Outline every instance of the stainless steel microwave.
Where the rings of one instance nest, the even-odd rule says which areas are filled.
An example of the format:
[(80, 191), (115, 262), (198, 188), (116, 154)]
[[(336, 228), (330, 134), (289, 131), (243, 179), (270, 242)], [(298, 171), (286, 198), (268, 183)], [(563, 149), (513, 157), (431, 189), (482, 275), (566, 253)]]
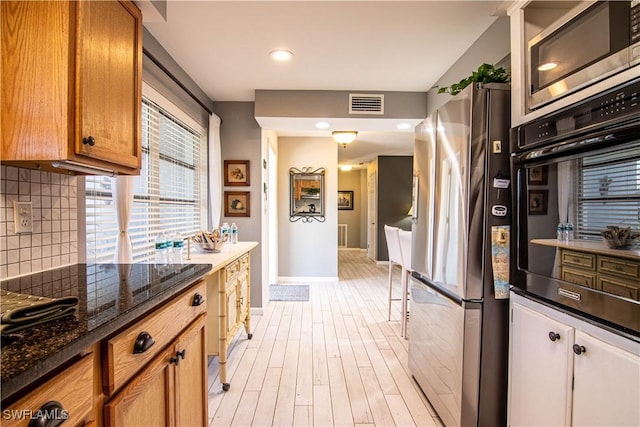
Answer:
[(529, 41), (527, 50), (528, 104), (529, 109), (535, 109), (612, 75), (628, 69), (640, 63), (640, 0), (627, 1), (590, 1), (582, 3)]

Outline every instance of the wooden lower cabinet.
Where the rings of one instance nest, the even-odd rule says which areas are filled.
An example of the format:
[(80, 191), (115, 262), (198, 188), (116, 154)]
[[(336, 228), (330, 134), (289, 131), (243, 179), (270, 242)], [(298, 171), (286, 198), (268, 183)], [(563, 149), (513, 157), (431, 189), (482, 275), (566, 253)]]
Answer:
[[(45, 412), (57, 421), (64, 421), (64, 425), (74, 426), (87, 424), (91, 421), (93, 404), (93, 362), (94, 354), (89, 354), (78, 361), (7, 408), (3, 408), (1, 425), (6, 427), (11, 426), (25, 426), (30, 425), (31, 417), (36, 417), (39, 411)], [(57, 402), (59, 406), (44, 405)], [(43, 423), (34, 425), (47, 425)]]
[(220, 366), (220, 381), (224, 391), (229, 390), (230, 385), (227, 381), (226, 362), (228, 345), (243, 325), (249, 339), (252, 339), (250, 320), (250, 254), (247, 252), (232, 260), (223, 268), (213, 272), (205, 277), (207, 284), (207, 294), (210, 299), (217, 295), (217, 303), (211, 302), (208, 307), (209, 320), (207, 346), (207, 353), (211, 356), (218, 356), (218, 362)]
[(207, 395), (205, 391), (207, 386), (206, 337), (205, 332), (206, 314), (203, 314), (179, 335), (173, 343), (151, 361), (147, 367), (130, 381), (127, 385), (105, 404), (105, 426), (207, 426)]

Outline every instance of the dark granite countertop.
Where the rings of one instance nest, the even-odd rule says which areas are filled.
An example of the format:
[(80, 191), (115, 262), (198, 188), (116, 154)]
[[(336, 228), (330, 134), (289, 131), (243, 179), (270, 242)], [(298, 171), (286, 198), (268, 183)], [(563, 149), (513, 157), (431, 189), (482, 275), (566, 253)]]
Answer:
[(207, 274), (211, 268), (211, 264), (162, 265), (148, 264), (78, 264), (0, 281), (0, 289), (21, 293), (56, 298), (76, 295), (80, 301), (75, 316), (56, 320), (20, 331), (11, 339), (3, 339), (0, 354), (1, 397), (3, 401), (76, 356), (92, 345), (142, 317)]

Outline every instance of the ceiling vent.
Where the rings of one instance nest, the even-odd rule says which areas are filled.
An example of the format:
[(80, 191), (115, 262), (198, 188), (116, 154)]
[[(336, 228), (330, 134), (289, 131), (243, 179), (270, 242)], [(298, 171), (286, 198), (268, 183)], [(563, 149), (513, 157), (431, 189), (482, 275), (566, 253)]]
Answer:
[(367, 114), (384, 115), (384, 95), (374, 94), (349, 94), (349, 114)]

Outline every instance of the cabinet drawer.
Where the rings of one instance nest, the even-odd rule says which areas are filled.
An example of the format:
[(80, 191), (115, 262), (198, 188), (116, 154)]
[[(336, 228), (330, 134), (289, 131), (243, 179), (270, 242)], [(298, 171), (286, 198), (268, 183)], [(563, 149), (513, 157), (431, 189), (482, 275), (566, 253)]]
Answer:
[(2, 426), (25, 426), (29, 424), (29, 417), (36, 414), (44, 404), (53, 401), (59, 402), (63, 409), (56, 412), (62, 418), (68, 417), (64, 424), (72, 426), (81, 424), (85, 417), (92, 411), (93, 401), (93, 381), (94, 377), (93, 366), (93, 354), (89, 354), (23, 398), (8, 408), (3, 408), (3, 414), (17, 414), (18, 416), (2, 418)]
[(632, 279), (640, 279), (640, 263), (635, 262), (630, 260), (611, 258), (604, 256), (598, 256), (598, 270), (600, 273), (604, 273)]
[(225, 284), (236, 278), (239, 270), (239, 263), (237, 260), (227, 266), (224, 270), (224, 274), (223, 279)]
[[(193, 306), (194, 295), (198, 294), (206, 298), (206, 282), (202, 281), (184, 293), (170, 301), (164, 306), (130, 327), (107, 342), (107, 365), (103, 368), (105, 380), (105, 386), (108, 396), (123, 385), (139, 370), (167, 345), (187, 326), (199, 315), (206, 312), (207, 302), (197, 306)], [(154, 344), (145, 351), (134, 355), (134, 346), (138, 337), (143, 332), (147, 332), (154, 339)]]
[(598, 279), (598, 287), (603, 291), (612, 294), (628, 298), (633, 300), (640, 301), (639, 294), (639, 285), (624, 281), (623, 279), (618, 279), (602, 275)]
[(245, 255), (238, 259), (239, 264), (239, 268), (238, 271), (241, 272), (246, 270), (249, 266), (249, 255)]
[(578, 267), (595, 271), (596, 263), (596, 255), (587, 253), (577, 252), (566, 250), (561, 250), (561, 261), (563, 266), (571, 266)]
[(568, 282), (592, 288), (595, 288), (596, 280), (596, 273), (594, 272), (572, 270), (564, 267), (563, 266), (561, 274), (561, 279)]

